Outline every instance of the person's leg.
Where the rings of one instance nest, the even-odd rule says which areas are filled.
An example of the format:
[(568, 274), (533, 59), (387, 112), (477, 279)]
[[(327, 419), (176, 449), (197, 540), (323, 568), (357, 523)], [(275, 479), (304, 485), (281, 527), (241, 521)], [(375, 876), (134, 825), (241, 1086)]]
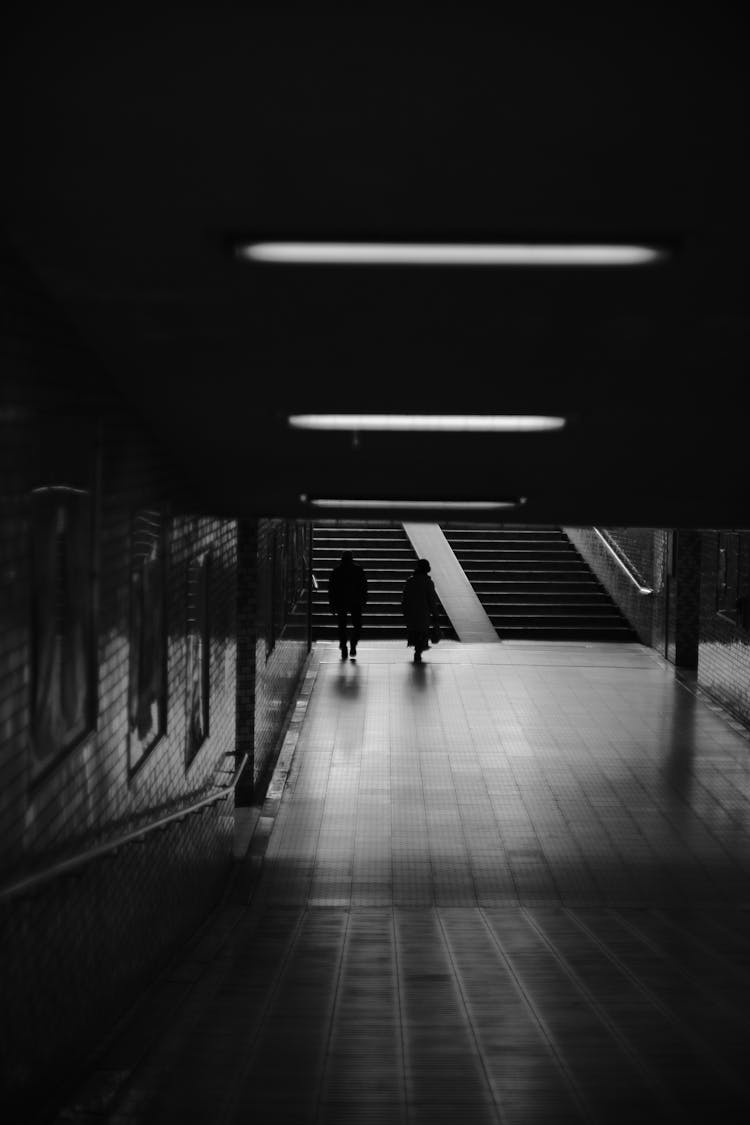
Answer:
[(347, 649), (347, 610), (339, 610), (337, 613), (337, 623), (339, 643), (342, 655), (342, 658), (346, 658), (348, 654)]
[(362, 612), (361, 608), (353, 608), (350, 612), (352, 627), (352, 639), (350, 653), (351, 656), (355, 656), (361, 632), (362, 616)]

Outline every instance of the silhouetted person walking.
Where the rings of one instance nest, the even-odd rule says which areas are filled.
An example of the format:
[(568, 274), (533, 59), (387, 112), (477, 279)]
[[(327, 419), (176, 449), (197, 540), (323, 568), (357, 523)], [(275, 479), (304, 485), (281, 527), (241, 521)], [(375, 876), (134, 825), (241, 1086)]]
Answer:
[(362, 611), (367, 601), (367, 579), (363, 568), (353, 560), (352, 552), (346, 551), (342, 554), (340, 563), (332, 570), (329, 581), (328, 597), (331, 610), (337, 619), (339, 642), (342, 660), (347, 658), (347, 616), (351, 617), (352, 635), (350, 655), (354, 658), (357, 652), (357, 645), (361, 631)]
[(428, 649), (431, 625), (438, 623), (438, 602), (433, 581), (429, 576), (430, 564), (427, 559), (419, 559), (413, 573), (405, 583), (402, 598), (402, 609), (407, 629), (407, 645), (414, 648), (414, 663), (422, 663), (422, 652)]

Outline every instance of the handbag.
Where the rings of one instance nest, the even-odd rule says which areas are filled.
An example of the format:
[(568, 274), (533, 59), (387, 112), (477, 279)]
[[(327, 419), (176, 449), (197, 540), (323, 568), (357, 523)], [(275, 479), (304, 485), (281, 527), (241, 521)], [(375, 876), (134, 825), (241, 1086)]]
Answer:
[(436, 622), (432, 624), (430, 631), (430, 642), (434, 645), (438, 644), (442, 636), (441, 630), (439, 624)]

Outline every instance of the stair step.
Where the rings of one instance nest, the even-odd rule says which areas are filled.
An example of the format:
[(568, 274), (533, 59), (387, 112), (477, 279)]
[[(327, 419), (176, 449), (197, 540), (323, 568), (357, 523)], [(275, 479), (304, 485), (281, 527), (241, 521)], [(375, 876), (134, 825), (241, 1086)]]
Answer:
[[(562, 530), (551, 526), (504, 525), (500, 528), (469, 524), (444, 526), (446, 537), (501, 639), (582, 640), (637, 642), (637, 636)], [(314, 570), (317, 583), (311, 612), (314, 639), (337, 639), (337, 627), (327, 602), (328, 578), (345, 550), (350, 550), (367, 571), (369, 599), (363, 614), (363, 638), (406, 638), (400, 602), (404, 584), (412, 571), (417, 557), (400, 523), (392, 521), (322, 521), (314, 526)], [(439, 615), (446, 638), (456, 636), (443, 609)], [(293, 620), (306, 623), (307, 609), (304, 605)]]
[(548, 550), (540, 550), (528, 548), (509, 550), (504, 547), (500, 547), (495, 550), (477, 551), (454, 553), (463, 566), (470, 567), (496, 563), (504, 566), (513, 563), (524, 565), (530, 562), (538, 562), (548, 566), (556, 566), (562, 564), (587, 565), (575, 551), (564, 548), (555, 547)]
[(471, 521), (452, 521), (439, 524), (446, 535), (476, 532), (484, 533), (488, 532), (509, 533), (513, 532), (524, 533), (553, 532), (557, 534), (563, 534), (559, 526), (551, 525), (544, 525), (505, 523), (500, 524)]
[[(398, 638), (406, 643), (406, 628), (403, 622), (399, 625), (390, 624), (386, 622), (378, 622), (368, 625), (362, 625), (361, 640), (372, 640)], [(338, 631), (334, 620), (333, 624), (313, 624), (313, 640), (338, 640)], [(443, 637), (447, 640), (453, 640), (456, 638), (448, 637), (443, 629)]]
[(503, 592), (491, 591), (483, 593), (482, 600), (488, 605), (498, 606), (509, 605), (576, 605), (593, 607), (599, 605), (610, 605), (610, 599), (604, 592), (596, 590), (586, 590), (575, 593), (559, 592), (551, 591), (546, 588), (535, 592)]
[(556, 590), (572, 592), (595, 590), (602, 590), (594, 576), (584, 577), (561, 577), (548, 578), (544, 572), (537, 572), (534, 577), (527, 577), (523, 571), (518, 571), (519, 577), (501, 578), (493, 576), (480, 576), (476, 584), (486, 591), (509, 592), (524, 590), (531, 593), (537, 591), (547, 590), (551, 591)]
[(561, 539), (521, 539), (507, 538), (486, 539), (467, 541), (457, 541), (449, 538), (448, 542), (455, 554), (471, 554), (475, 552), (503, 550), (537, 550), (545, 552), (551, 550), (568, 550), (573, 547), (569, 540)]
[[(395, 605), (401, 605), (401, 599), (402, 589), (384, 590), (373, 591), (371, 588), (368, 593), (368, 607), (371, 603), (375, 603), (380, 606)], [(321, 591), (317, 590), (313, 604), (329, 605), (327, 595), (321, 598)]]
[[(405, 626), (400, 605), (404, 584), (413, 571), (417, 556), (401, 524), (391, 521), (332, 521), (318, 523), (313, 527), (313, 568), (317, 584), (312, 605), (312, 631), (314, 639), (338, 639), (337, 624), (330, 611), (327, 598), (329, 577), (345, 550), (352, 551), (355, 560), (364, 567), (368, 579), (368, 602), (362, 614), (362, 638), (397, 638), (405, 640)], [(445, 612), (441, 610), (439, 617), (445, 638), (455, 638), (455, 632)]]
[(570, 541), (561, 533), (527, 534), (495, 532), (497, 533), (482, 533), (455, 535), (446, 534), (446, 539), (454, 549), (464, 549), (471, 550), (486, 544), (491, 546), (500, 545), (539, 545), (544, 546), (567, 545)]
[[(366, 547), (352, 552), (355, 560), (362, 563), (366, 560), (370, 563), (391, 560), (413, 565), (415, 558), (414, 553), (405, 548), (395, 547)], [(320, 564), (334, 566), (340, 562), (341, 552), (317, 549), (316, 557)]]
[(353, 531), (344, 533), (340, 532), (314, 532), (315, 541), (320, 544), (327, 545), (342, 543), (358, 544), (362, 542), (387, 543), (408, 541), (403, 533), (399, 533), (396, 529), (387, 529), (377, 530), (370, 529), (361, 532)]
[(512, 579), (524, 578), (528, 581), (533, 578), (541, 581), (566, 579), (580, 581), (582, 576), (587, 576), (592, 583), (597, 581), (590, 570), (585, 566), (571, 566), (547, 567), (537, 564), (523, 568), (516, 565), (500, 568), (489, 563), (487, 567), (464, 567), (463, 569), (470, 581), (476, 576), (479, 581), (486, 581), (494, 579)]
[[(403, 576), (387, 578), (368, 577), (368, 596), (380, 595), (401, 594), (406, 579), (411, 572), (405, 572)], [(317, 575), (318, 587), (316, 592), (319, 596), (323, 595), (327, 598), (329, 584), (327, 578), (322, 579)]]
[(575, 603), (552, 604), (548, 603), (514, 603), (499, 604), (485, 603), (485, 610), (493, 621), (497, 618), (504, 617), (525, 616), (530, 618), (548, 616), (553, 617), (569, 616), (577, 618), (590, 617), (596, 618), (604, 616), (614, 617), (619, 620), (619, 612), (613, 610), (611, 603), (605, 602), (598, 605)]
[[(400, 581), (403, 583), (412, 572), (413, 566), (402, 567), (385, 566), (377, 569), (377, 577), (371, 577), (368, 568), (368, 587), (371, 581)], [(315, 576), (318, 583), (324, 582), (327, 588), (328, 575), (330, 574), (330, 568), (325, 571), (319, 571), (316, 565), (314, 569)]]
[(473, 562), (483, 562), (487, 559), (506, 559), (514, 561), (524, 562), (528, 559), (540, 559), (544, 561), (554, 561), (558, 559), (580, 558), (576, 551), (567, 547), (558, 547), (557, 543), (552, 544), (548, 547), (505, 547), (490, 547), (467, 551), (458, 551), (453, 549), (454, 556), (469, 565)]
[(501, 528), (489, 526), (483, 528), (469, 529), (465, 528), (455, 529), (444, 527), (444, 535), (449, 541), (462, 540), (469, 542), (480, 539), (494, 539), (543, 540), (563, 539), (567, 542), (567, 536), (559, 529), (534, 530), (521, 528)]
[(446, 537), (500, 637), (508, 639), (606, 640), (637, 641), (637, 636), (561, 528), (491, 528), (481, 525), (459, 528), (445, 526)]
[(561, 625), (579, 625), (596, 627), (619, 624), (621, 619), (618, 613), (600, 614), (590, 614), (568, 613), (552, 614), (545, 611), (537, 613), (509, 613), (505, 614), (489, 613), (490, 619), (496, 626), (526, 623), (534, 625), (547, 623), (554, 626)]
[[(397, 616), (401, 618), (402, 612), (401, 599), (391, 601), (371, 603), (369, 600), (363, 612), (363, 620), (376, 617), (391, 616)], [(314, 601), (312, 608), (313, 616), (319, 616), (332, 617), (332, 612), (327, 601)], [(306, 606), (299, 611), (307, 613)], [(443, 614), (446, 610), (440, 609)]]

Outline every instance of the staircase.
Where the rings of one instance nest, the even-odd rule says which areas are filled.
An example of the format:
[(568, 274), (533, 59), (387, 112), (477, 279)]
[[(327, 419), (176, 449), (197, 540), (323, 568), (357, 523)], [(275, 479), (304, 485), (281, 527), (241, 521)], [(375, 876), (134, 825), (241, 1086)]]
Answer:
[[(328, 604), (328, 579), (331, 571), (339, 562), (343, 551), (351, 549), (355, 561), (364, 568), (368, 579), (368, 602), (362, 618), (362, 640), (383, 639), (407, 639), (401, 608), (401, 597), (405, 581), (413, 571), (417, 556), (400, 523), (383, 521), (322, 521), (313, 527), (313, 570), (318, 588), (313, 590), (312, 613), (312, 640), (337, 640), (337, 626)], [(439, 616), (443, 637), (455, 640), (455, 632), (441, 605)]]
[(638, 642), (638, 636), (561, 529), (553, 526), (493, 526), (474, 524), (443, 524), (443, 531), (501, 639)]

